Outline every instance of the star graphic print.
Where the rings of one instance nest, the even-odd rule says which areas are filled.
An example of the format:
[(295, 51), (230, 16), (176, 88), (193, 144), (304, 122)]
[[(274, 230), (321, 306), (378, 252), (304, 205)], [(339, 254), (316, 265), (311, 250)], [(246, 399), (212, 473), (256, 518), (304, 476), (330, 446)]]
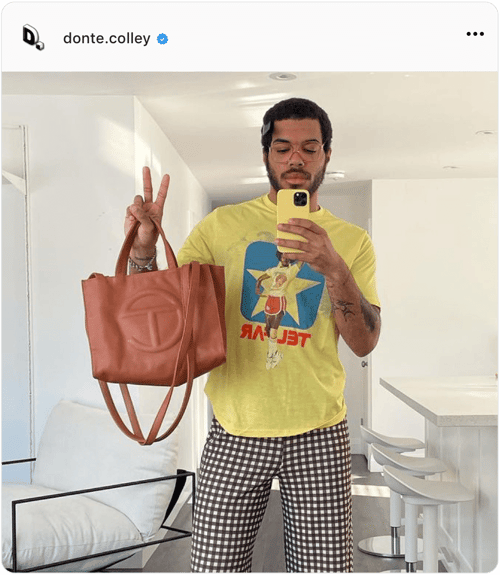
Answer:
[(249, 244), (245, 256), (245, 266), (241, 305), (242, 315), (249, 321), (262, 323), (266, 321), (264, 310), (267, 298), (255, 294), (255, 287), (259, 278), (265, 274), (270, 276), (269, 279), (264, 279), (261, 283), (263, 290), (261, 295), (281, 295), (285, 297), (287, 302), (286, 312), (281, 322), (281, 326), (295, 327), (302, 329), (307, 329), (312, 326), (316, 318), (324, 288), (324, 277), (305, 264), (298, 270), (298, 263), (290, 262), (290, 271), (295, 267), (294, 277), (287, 277), (283, 282), (283, 293), (276, 292), (276, 282), (272, 275), (275, 269), (277, 274), (288, 274), (285, 267), (279, 270), (279, 261), (277, 257), (275, 244), (258, 241)]

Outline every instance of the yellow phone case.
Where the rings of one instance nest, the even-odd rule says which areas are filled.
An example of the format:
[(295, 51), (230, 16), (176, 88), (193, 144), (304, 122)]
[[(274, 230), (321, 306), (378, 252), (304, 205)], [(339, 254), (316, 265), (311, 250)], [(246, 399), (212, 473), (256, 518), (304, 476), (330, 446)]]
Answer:
[[(308, 190), (288, 189), (281, 189), (277, 195), (277, 223), (288, 223), (289, 218), (297, 218), (310, 219), (310, 198)], [(290, 233), (277, 230), (277, 238), (286, 239), (296, 239), (300, 241), (306, 241), (303, 237), (297, 234)], [(307, 204), (303, 206), (298, 206), (294, 204), (294, 195), (299, 192), (304, 192), (307, 196)], [(283, 253), (301, 253), (304, 251), (294, 248), (289, 248), (282, 246), (278, 246), (278, 250)]]

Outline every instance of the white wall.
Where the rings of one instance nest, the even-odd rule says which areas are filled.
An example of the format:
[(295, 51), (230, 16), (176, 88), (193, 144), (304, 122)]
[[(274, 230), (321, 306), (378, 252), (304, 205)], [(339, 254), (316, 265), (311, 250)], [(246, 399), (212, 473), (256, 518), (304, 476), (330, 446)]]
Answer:
[(143, 160), (151, 158), (153, 162), (153, 181), (157, 190), (160, 173), (168, 170), (173, 176), (165, 225), (176, 251), (188, 232), (188, 211), (192, 210), (191, 219), (201, 218), (208, 209), (209, 203), (206, 194), (167, 140), (133, 97), (109, 96), (5, 96), (3, 100), (3, 124), (28, 125), (29, 189), (31, 213), (33, 314), (33, 374), (35, 394), (35, 440), (37, 444), (49, 412), (60, 399), (65, 398), (92, 405), (104, 406), (97, 382), (92, 378), (89, 349), (84, 326), (84, 315), (81, 281), (95, 271), (113, 276), (117, 256), (123, 240), (123, 221), (126, 207), (140, 189), (136, 183), (141, 176)]
[[(31, 405), (29, 329), (28, 272), (26, 253), (26, 210), (24, 193), (12, 184), (2, 183), (2, 345), (2, 461), (32, 457), (31, 430)], [(28, 465), (9, 465), (2, 468), (2, 481), (30, 481), (30, 470)]]
[(319, 204), (328, 209), (335, 215), (351, 223), (359, 226), (371, 233), (372, 204), (371, 200), (372, 180), (368, 181), (342, 182), (336, 182), (332, 184), (325, 183), (320, 189)]
[(443, 179), (439, 180), (395, 180), (374, 181), (372, 189), (372, 234), (377, 256), (377, 278), (379, 294), (382, 304), (382, 331), (379, 343), (372, 357), (372, 388), (371, 425), (380, 432), (389, 435), (407, 435), (424, 440), (424, 419), (379, 385), (380, 376), (401, 376), (492, 375), (497, 372), (497, 294), (498, 241), (497, 236), (497, 179)]
[(8, 96), (3, 98), (3, 123), (28, 125), (30, 228), (32, 244), (33, 374), (35, 397), (35, 439), (37, 444), (50, 409), (62, 398), (76, 399), (101, 406), (100, 392), (91, 374), (89, 353), (84, 326), (81, 281), (95, 271), (112, 274), (117, 249), (123, 236), (123, 207), (134, 194), (134, 176), (133, 107), (131, 97)]

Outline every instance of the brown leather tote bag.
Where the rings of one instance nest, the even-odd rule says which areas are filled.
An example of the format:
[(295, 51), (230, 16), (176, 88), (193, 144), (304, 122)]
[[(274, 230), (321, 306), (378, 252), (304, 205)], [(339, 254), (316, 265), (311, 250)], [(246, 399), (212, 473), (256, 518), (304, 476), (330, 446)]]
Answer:
[[(86, 329), (90, 346), (93, 376), (98, 380), (107, 406), (118, 427), (129, 437), (144, 445), (149, 445), (170, 435), (180, 421), (186, 409), (192, 389), (193, 379), (224, 363), (226, 359), (225, 294), (224, 267), (193, 262), (180, 267), (160, 225), (155, 222), (166, 249), (168, 269), (138, 274), (127, 275), (128, 257), (139, 226), (138, 222), (127, 235), (118, 258), (114, 278), (95, 273), (82, 282), (85, 311)], [(127, 387), (129, 383), (142, 385), (165, 386), (169, 388), (148, 435), (144, 437)], [(182, 405), (176, 418), (167, 431), (158, 437), (174, 388), (187, 383)], [(119, 384), (132, 428), (128, 428), (117, 410), (107, 382)]]

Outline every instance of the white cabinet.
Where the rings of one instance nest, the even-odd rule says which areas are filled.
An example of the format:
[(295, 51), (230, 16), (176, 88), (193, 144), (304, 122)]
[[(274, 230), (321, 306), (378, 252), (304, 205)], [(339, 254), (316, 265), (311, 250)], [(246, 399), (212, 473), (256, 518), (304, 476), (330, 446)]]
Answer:
[(492, 571), (497, 564), (498, 524), (498, 449), (498, 383), (496, 377), (419, 377), (381, 378), (380, 383), (401, 402), (425, 418), (426, 456), (439, 458), (447, 464), (448, 471), (430, 480), (457, 481), (475, 494), (474, 501), (441, 506), (439, 510), (438, 546), (443, 551), (443, 562), (447, 572), (469, 572), (484, 573)]

